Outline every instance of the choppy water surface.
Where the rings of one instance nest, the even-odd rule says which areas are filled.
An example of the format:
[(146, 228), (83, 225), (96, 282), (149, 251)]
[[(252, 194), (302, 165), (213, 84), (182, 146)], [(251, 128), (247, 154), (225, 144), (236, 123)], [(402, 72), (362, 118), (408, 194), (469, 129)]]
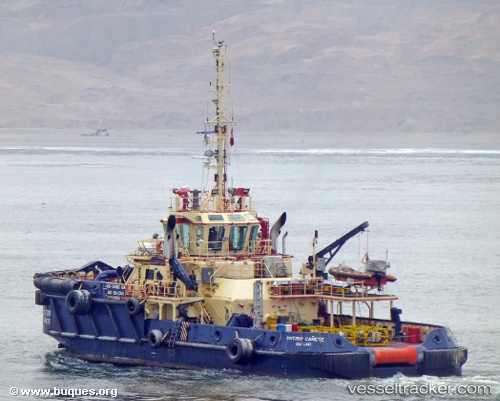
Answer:
[[(323, 247), (366, 220), (370, 221), (370, 234), (349, 241), (336, 258), (356, 268), (367, 246), (372, 258), (385, 258), (388, 251), (392, 274), (399, 277), (392, 290), (401, 297), (397, 304), (403, 310), (403, 319), (449, 325), (460, 343), (469, 348), (469, 360), (464, 368), (463, 377), (439, 379), (433, 377), (374, 379), (351, 382), (343, 380), (295, 380), (241, 375), (235, 372), (189, 371), (135, 367), (127, 368), (84, 362), (57, 348), (55, 342), (42, 334), (41, 308), (34, 305), (32, 279), (33, 273), (56, 268), (74, 268), (96, 258), (117, 266), (126, 263), (124, 255), (133, 250), (137, 241), (161, 230), (159, 219), (167, 215), (171, 189), (185, 185), (200, 189), (212, 183), (201, 175), (201, 160), (192, 159), (201, 149), (182, 148), (168, 149), (93, 148), (0, 146), (0, 222), (1, 288), (2, 294), (0, 399), (30, 399), (9, 396), (9, 388), (74, 388), (117, 389), (121, 400), (319, 400), (466, 399), (455, 395), (432, 396), (350, 395), (346, 385), (359, 384), (491, 384), (494, 395), (471, 397), (488, 400), (500, 399), (500, 336), (498, 283), (500, 278), (500, 151), (484, 151), (416, 149), (241, 149), (233, 154), (231, 172), (234, 186), (250, 187), (256, 210), (273, 221), (285, 210), (289, 217), (284, 229), (288, 231), (287, 250), (296, 256), (295, 272), (310, 253), (314, 229), (319, 231), (319, 247)], [(79, 396), (74, 399), (91, 400), (112, 398)]]

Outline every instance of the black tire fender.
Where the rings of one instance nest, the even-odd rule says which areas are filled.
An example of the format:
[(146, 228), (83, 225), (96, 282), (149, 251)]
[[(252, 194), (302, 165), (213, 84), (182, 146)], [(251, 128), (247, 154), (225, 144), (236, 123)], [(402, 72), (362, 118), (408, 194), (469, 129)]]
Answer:
[(143, 304), (140, 303), (139, 299), (135, 298), (130, 298), (126, 300), (125, 304), (125, 308), (127, 312), (130, 316), (134, 316), (137, 315), (143, 311)]
[(253, 356), (254, 352), (253, 344), (251, 340), (243, 338), (235, 338), (229, 342), (226, 347), (226, 355), (231, 362), (235, 364), (245, 364), (249, 362)]
[(149, 332), (148, 337), (148, 341), (152, 348), (158, 348), (161, 346), (162, 342), (163, 334), (161, 331), (162, 330), (154, 329)]
[(88, 314), (91, 308), (92, 303), (91, 294), (86, 290), (70, 290), (67, 295), (65, 302), (68, 313), (72, 315), (84, 315)]

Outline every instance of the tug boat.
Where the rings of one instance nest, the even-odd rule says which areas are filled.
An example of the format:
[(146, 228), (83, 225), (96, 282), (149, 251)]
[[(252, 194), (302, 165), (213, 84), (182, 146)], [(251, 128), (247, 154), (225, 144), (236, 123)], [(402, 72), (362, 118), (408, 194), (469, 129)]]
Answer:
[(255, 210), (249, 188), (228, 186), (227, 170), (230, 165), (230, 150), (234, 143), (233, 127), (235, 122), (230, 113), (230, 83), (228, 77), (229, 59), (224, 42), (216, 41), (214, 35), (212, 52), (217, 73), (215, 85), (210, 87), (216, 114), (204, 122), (203, 140), (207, 148), (203, 156), (203, 168), (213, 176), (213, 188), (197, 190), (186, 187), (172, 190), (168, 215), (162, 219), (163, 234), (139, 241), (137, 248), (127, 256), (127, 266), (115, 268), (101, 261), (92, 261), (82, 267), (34, 274), (35, 304), (43, 306), (43, 332), (52, 337), (64, 348), (84, 360), (126, 365), (145, 365), (169, 368), (202, 369), (233, 369), (247, 373), (272, 376), (346, 378), (387, 377), (400, 373), (409, 376), (432, 375), (441, 376), (460, 375), (468, 351), (459, 345), (448, 328), (439, 325), (401, 321), (396, 296), (386, 292), (386, 286), (397, 279), (387, 273), (388, 261), (365, 258), (362, 271), (352, 271), (340, 266), (326, 270), (327, 266), (347, 240), (368, 230), (368, 222), (363, 223), (323, 249), (317, 251), (318, 232), (313, 235), (311, 256), (302, 265), (299, 276), (292, 275), (292, 256), (285, 252), (286, 233), (280, 234), (287, 218), (284, 212), (273, 224)]

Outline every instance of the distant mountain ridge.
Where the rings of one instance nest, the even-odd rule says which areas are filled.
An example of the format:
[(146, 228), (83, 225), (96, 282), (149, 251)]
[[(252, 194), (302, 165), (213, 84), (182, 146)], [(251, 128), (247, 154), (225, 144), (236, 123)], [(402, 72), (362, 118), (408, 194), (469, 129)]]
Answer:
[(0, 4), (0, 127), (36, 127), (96, 129), (103, 118), (109, 129), (199, 129), (207, 115), (208, 85), (213, 78), (213, 61), (210, 57), (212, 31), (229, 46), (235, 119), (241, 129), (263, 131), (289, 130), (307, 132), (500, 132), (500, 4), (497, 0), (436, 1), (387, 0), (375, 2), (367, 1), (207, 1), (162, 2), (157, 0), (103, 2), (95, 0), (15, 0)]

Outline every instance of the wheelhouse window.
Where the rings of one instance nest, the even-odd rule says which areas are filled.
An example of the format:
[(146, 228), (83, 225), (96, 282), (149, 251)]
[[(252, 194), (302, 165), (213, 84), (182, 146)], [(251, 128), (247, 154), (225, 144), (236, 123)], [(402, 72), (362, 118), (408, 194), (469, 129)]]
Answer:
[(255, 225), (251, 227), (250, 236), (249, 242), (250, 240), (249, 247), (250, 251), (253, 252), (253, 251), (258, 244), (256, 243), (258, 239), (258, 235), (260, 227), (261, 226)]
[(232, 221), (245, 221), (245, 218), (243, 216), (239, 215), (230, 215), (232, 214), (228, 215), (229, 220)]
[(200, 246), (200, 245), (203, 241), (204, 231), (204, 227), (202, 226), (198, 226), (196, 230), (196, 246)]
[(257, 221), (257, 220), (253, 215), (249, 214), (245, 214), (246, 219), (250, 221)]
[(209, 229), (209, 239), (208, 248), (211, 250), (221, 250), (222, 248), (222, 242), (224, 238), (225, 231), (225, 227), (223, 226), (211, 226)]
[(245, 247), (246, 237), (248, 229), (248, 226), (232, 226), (230, 230), (230, 234), (229, 241), (230, 250), (236, 250), (234, 251), (243, 250)]
[(190, 228), (188, 224), (180, 224), (176, 226), (177, 233), (179, 237), (179, 245), (182, 247), (190, 249)]

